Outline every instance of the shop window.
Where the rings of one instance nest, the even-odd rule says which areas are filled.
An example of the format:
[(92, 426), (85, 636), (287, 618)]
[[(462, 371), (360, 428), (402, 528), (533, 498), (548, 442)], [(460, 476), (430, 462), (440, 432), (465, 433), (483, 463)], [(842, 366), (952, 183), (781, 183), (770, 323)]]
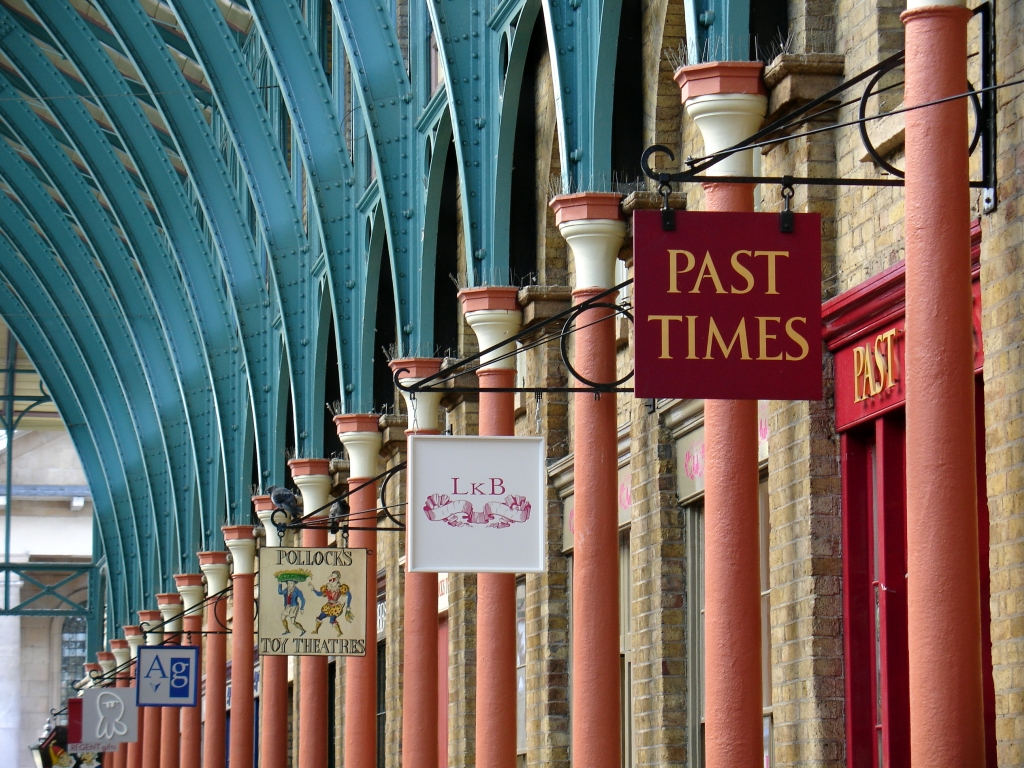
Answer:
[[(703, 498), (690, 505), (688, 515), (688, 559), (691, 564), (688, 574), (687, 593), (691, 596), (688, 634), (689, 718), (689, 743), (693, 745), (692, 766), (702, 768), (705, 764), (705, 673), (704, 669), (705, 641), (704, 518)], [(759, 484), (759, 517), (762, 685), (764, 767), (770, 768), (774, 766), (771, 672), (770, 593), (769, 535), (770, 530), (767, 476), (763, 476)]]
[[(847, 723), (847, 765), (868, 768), (900, 768), (911, 765), (908, 660), (905, 446), (905, 418), (902, 406), (842, 434), (843, 478), (844, 625)], [(988, 514), (985, 487), (982, 380), (977, 378), (978, 463), (979, 567), (982, 573), (981, 590), (984, 691), (988, 767), (996, 767), (992, 674), (988, 572)]]
[(376, 768), (385, 768), (386, 720), (386, 642), (382, 641), (377, 643), (376, 686), (377, 691), (376, 698)]
[(526, 589), (525, 578), (521, 576), (517, 579), (516, 588), (516, 670), (517, 704), (516, 713), (517, 755), (525, 761), (525, 755), (527, 751), (527, 707), (526, 684)]
[(87, 631), (87, 620), (82, 617), (68, 617), (63, 620), (61, 635), (61, 655), (60, 702), (64, 702), (77, 695), (76, 691), (72, 688), (72, 684), (78, 681), (82, 675), (82, 668), (86, 661)]

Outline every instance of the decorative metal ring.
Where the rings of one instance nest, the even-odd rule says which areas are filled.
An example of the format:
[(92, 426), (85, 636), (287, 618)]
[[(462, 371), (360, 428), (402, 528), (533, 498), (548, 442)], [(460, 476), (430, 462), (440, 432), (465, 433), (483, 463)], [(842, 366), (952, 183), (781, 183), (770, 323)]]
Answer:
[[(632, 324), (634, 319), (631, 313), (626, 309), (618, 304), (607, 302), (595, 302), (597, 303), (582, 304), (575, 308), (566, 321), (560, 336), (560, 351), (563, 363), (575, 379), (598, 392), (618, 387), (633, 377), (635, 371), (631, 371), (623, 377), (615, 381), (607, 383), (594, 382), (584, 377), (573, 367), (569, 361), (567, 342), (568, 336), (571, 332), (571, 327), (578, 316), (591, 309), (604, 308), (611, 309), (615, 313), (624, 315)], [(614, 316), (610, 315), (596, 322), (602, 322)]]
[(646, 176), (662, 185), (668, 185), (672, 179), (672, 174), (667, 172), (657, 172), (651, 169), (649, 164), (649, 160), (652, 155), (658, 153), (667, 154), (670, 161), (674, 161), (674, 153), (669, 147), (659, 144), (655, 144), (647, 148), (643, 153), (641, 159), (641, 168)]
[[(901, 58), (892, 62), (890, 66), (882, 69), (873, 76), (866, 87), (861, 97), (858, 110), (859, 130), (862, 142), (875, 163), (881, 168), (890, 174), (898, 178), (905, 178), (905, 172), (888, 163), (880, 154), (871, 142), (867, 130), (866, 114), (867, 110), (867, 102), (880, 79), (893, 70), (904, 63)], [(974, 153), (982, 137), (983, 113), (981, 102), (978, 93), (969, 80), (966, 86), (975, 112), (976, 124), (974, 135), (969, 146), (969, 155)]]
[(380, 508), (383, 509), (387, 517), (396, 525), (404, 529), (404, 524), (399, 521), (391, 514), (389, 506), (386, 503), (386, 494), (388, 483), (407, 466), (404, 462), (395, 467), (381, 479), (379, 489), (378, 503)]

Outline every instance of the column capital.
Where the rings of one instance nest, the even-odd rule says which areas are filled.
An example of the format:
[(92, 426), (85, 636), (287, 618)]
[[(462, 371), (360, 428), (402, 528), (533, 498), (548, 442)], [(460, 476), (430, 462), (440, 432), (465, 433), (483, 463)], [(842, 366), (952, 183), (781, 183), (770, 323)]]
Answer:
[(304, 459), (293, 459), (287, 462), (293, 478), (297, 482), (299, 477), (308, 476), (318, 476), (329, 475), (330, 460), (321, 458), (306, 458)]
[(92, 673), (103, 674), (102, 666), (98, 663), (87, 663), (83, 665), (85, 672), (86, 687), (95, 687), (95, 682)]
[(378, 475), (379, 455), (382, 444), (382, 435), (379, 428), (379, 416), (374, 414), (343, 414), (334, 417), (340, 442), (344, 445), (350, 461), (349, 479), (369, 479)]
[[(292, 469), (293, 480), (301, 493), (303, 501), (303, 514), (308, 514), (324, 506), (328, 502), (329, 493), (333, 483), (329, 470), (329, 460), (325, 459), (290, 460), (289, 465)], [(325, 517), (327, 510), (322, 509), (315, 517)], [(301, 474), (295, 473), (298, 468)], [(306, 469), (316, 470), (306, 472)]]
[(229, 570), (227, 553), (220, 551), (198, 552), (200, 567), (207, 580), (207, 590), (210, 595), (224, 591), (227, 587)]
[(222, 530), (226, 545), (231, 554), (233, 565), (233, 574), (238, 575), (252, 575), (255, 571), (255, 542), (252, 525), (238, 525), (236, 526), (223, 526)]
[(183, 612), (183, 599), (181, 595), (176, 592), (156, 594), (159, 611), (165, 624), (165, 631), (169, 633), (177, 633), (181, 631), (181, 616)]
[(176, 587), (183, 600), (183, 607), (185, 611), (191, 611), (202, 602), (205, 596), (205, 588), (203, 584), (203, 578), (202, 574), (176, 574), (174, 577)]
[(112, 639), (110, 642), (110, 647), (115, 659), (115, 666), (120, 667), (127, 663), (131, 658), (131, 649), (127, 640), (119, 639)]
[(573, 256), (575, 268), (574, 290), (593, 288), (605, 290), (615, 285), (615, 263), (626, 234), (626, 225), (622, 217), (620, 203), (622, 196), (616, 193), (585, 192), (554, 197), (549, 205), (556, 213), (556, 223)]
[(150, 646), (155, 645), (160, 645), (163, 639), (163, 631), (149, 631), (149, 627), (153, 625), (161, 624), (163, 620), (161, 612), (155, 609), (137, 611), (140, 621), (140, 625), (145, 635), (145, 644)]
[(111, 652), (105, 651), (101, 651), (96, 654), (97, 661), (99, 664), (104, 675), (108, 674), (116, 667), (115, 655)]
[(127, 642), (130, 650), (130, 657), (132, 660), (136, 659), (138, 647), (144, 643), (144, 637), (141, 626), (137, 625), (126, 625), (121, 628), (125, 636), (125, 642)]
[(252, 497), (252, 501), (256, 515), (260, 521), (264, 530), (265, 542), (265, 546), (273, 547), (280, 546), (281, 543), (276, 526), (272, 522), (273, 514), (276, 508), (269, 495), (257, 495)]
[[(402, 391), (408, 414), (408, 424), (407, 433), (426, 432), (437, 432), (437, 427), (439, 406), (442, 392), (425, 392), (417, 393), (414, 400), (410, 398), (410, 393)], [(403, 371), (398, 380), (407, 385), (437, 373), (441, 368), (442, 360), (438, 358), (401, 358), (390, 361), (389, 366), (393, 373)]]
[[(458, 294), (466, 320), (476, 335), (480, 349), (485, 350), (518, 333), (522, 325), (522, 312), (517, 301), (518, 289), (513, 287), (490, 286), (486, 287), (463, 289)], [(496, 361), (495, 359), (516, 351), (513, 344), (507, 344), (483, 356), (480, 361), (487, 367), (515, 369), (517, 360), (512, 356)]]
[[(704, 140), (704, 155), (710, 155), (735, 145), (755, 133), (761, 126), (767, 111), (767, 95), (762, 79), (763, 64), (759, 62), (711, 62), (679, 68), (675, 76), (687, 114), (694, 120)], [(750, 176), (753, 172), (753, 150), (744, 150), (724, 158), (709, 169), (711, 176)]]

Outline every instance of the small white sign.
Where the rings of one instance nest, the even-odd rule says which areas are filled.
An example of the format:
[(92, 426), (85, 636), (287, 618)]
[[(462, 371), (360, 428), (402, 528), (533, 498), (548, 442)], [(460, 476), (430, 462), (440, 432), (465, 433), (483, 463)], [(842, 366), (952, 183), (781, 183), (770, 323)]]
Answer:
[(137, 741), (137, 707), (134, 699), (135, 693), (131, 688), (90, 688), (83, 691), (81, 699), (69, 701), (69, 738), (68, 751), (75, 754), (96, 753), (116, 750), (118, 744)]
[(461, 572), (536, 573), (545, 571), (545, 525), (546, 485), (545, 446), (543, 437), (411, 436), (408, 441), (407, 572)]
[(136, 665), (137, 706), (168, 706), (193, 707), (197, 705), (198, 675), (199, 660), (197, 647), (191, 646), (166, 645), (162, 646), (143, 646), (138, 649)]

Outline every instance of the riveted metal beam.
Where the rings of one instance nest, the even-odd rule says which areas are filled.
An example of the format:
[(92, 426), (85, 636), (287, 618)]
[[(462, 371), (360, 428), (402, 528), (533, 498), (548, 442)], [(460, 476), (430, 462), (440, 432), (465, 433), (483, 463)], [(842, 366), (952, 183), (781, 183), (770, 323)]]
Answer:
[[(433, 355), (433, 283), (423, 275), (419, 259), (423, 222), (423, 177), (425, 143), (415, 129), (416, 116), (426, 103), (422, 93), (417, 92), (407, 74), (388, 6), (364, 0), (332, 0), (332, 6), (350, 64), (380, 188), (396, 296), (399, 355)], [(375, 265), (367, 263), (367, 274), (375, 273)], [(369, 282), (367, 292), (376, 292), (376, 284)]]
[[(239, 429), (239, 415), (245, 424), (246, 396), (244, 357), (237, 337), (235, 312), (227, 292), (219, 259), (209, 251), (203, 223), (197, 216), (183, 182), (167, 156), (164, 146), (127, 84), (79, 16), (69, 5), (36, 2), (32, 4), (48, 32), (82, 73), (96, 103), (103, 107), (119, 140), (128, 151), (156, 208), (156, 213), (175, 248), (196, 315), (213, 384), (216, 418), (202, 417), (190, 421), (196, 453), (197, 475), (201, 497), (200, 527), (192, 537), (192, 515), (182, 514), (182, 526), (190, 534), (181, 538), (189, 545), (180, 554), (178, 569), (196, 568), (195, 551), (220, 530), (225, 511), (216, 504), (220, 494), (217, 466), (223, 463), (232, 506), (237, 509), (243, 501), (247, 510), (248, 475), (241, 477), (238, 462), (226, 463), (219, 454), (223, 444), (225, 455), (246, 454), (245, 432)], [(202, 388), (187, 388), (186, 399), (203, 396)]]
[[(41, 96), (52, 96), (48, 103), (64, 134), (110, 203), (112, 216), (127, 240), (128, 251), (111, 227), (96, 227), (100, 211), (92, 194), (69, 194), (67, 198), (83, 230), (89, 233), (119, 299), (126, 311), (140, 320), (132, 324), (133, 336), (140, 351), (143, 380), (148, 383), (157, 418), (155, 424), (138, 423), (145, 450), (143, 467), (150, 485), (164, 562), (169, 564), (174, 551), (183, 549), (177, 524), (177, 498), (172, 488), (172, 478), (191, 478), (195, 471), (194, 452), (186, 416), (193, 403), (200, 404), (200, 396), (184, 397), (180, 388), (183, 378), (205, 382), (206, 401), (212, 400), (208, 372), (199, 347), (199, 336), (179, 272), (168, 257), (166, 239), (161, 236), (112, 146), (62, 76), (23, 31), (17, 29), (3, 36), (1, 45), (24, 80)], [(69, 179), (78, 176), (52, 133), (44, 130), (38, 118), (5, 102), (3, 112), (58, 188), (69, 188)], [(172, 573), (160, 573), (163, 587), (170, 588)], [(147, 411), (140, 406), (135, 413), (145, 418)], [(0, 9), (0, 13), (11, 21), (8, 11)], [(204, 409), (212, 416), (212, 406)]]
[(318, 217), (333, 301), (344, 408), (350, 412), (364, 412), (373, 407), (372, 387), (366, 387), (362, 369), (372, 368), (372, 346), (362, 344), (363, 316), (359, 309), (366, 299), (366, 271), (355, 213), (355, 170), (351, 165), (334, 99), (306, 24), (294, 3), (281, 3), (276, 0), (251, 0), (250, 8), (274, 69), (297, 139), (297, 145), (309, 179), (314, 211)]
[(558, 132), (563, 192), (608, 189), (611, 184), (611, 132), (618, 25), (623, 0), (542, 0), (551, 61)]
[[(25, 258), (14, 249), (6, 238), (0, 238), (0, 269), (5, 287), (14, 295), (12, 302), (4, 305), (4, 317), (32, 359), (45, 371), (47, 359), (57, 360), (83, 405), (83, 413), (90, 413), (89, 424), (97, 443), (113, 498), (113, 505), (122, 535), (132, 532), (138, 523), (140, 531), (124, 550), (126, 585), (130, 586), (128, 605), (141, 604), (152, 595), (154, 572), (149, 558), (159, 564), (159, 555), (141, 517), (134, 512), (151, 507), (151, 500), (144, 482), (139, 482), (131, 468), (132, 456), (138, 452), (136, 435), (128, 420), (115, 410), (127, 408), (122, 399), (119, 404), (109, 359), (96, 365), (72, 332), (63, 312), (55, 303), (45, 287), (30, 268)], [(38, 331), (34, 342), (30, 327), (37, 323)], [(50, 353), (37, 342), (41, 336)], [(93, 354), (99, 349), (92, 344)]]
[[(245, 201), (236, 193), (225, 159), (217, 150), (217, 144), (201, 108), (154, 25), (139, 5), (97, 0), (110, 33), (141, 78), (141, 83), (170, 131), (170, 135), (196, 189), (196, 204), (201, 208), (218, 249), (234, 306), (246, 364), (255, 428), (259, 473), (263, 487), (284, 483), (283, 427), (278, 417), (280, 377), (279, 332), (266, 320), (274, 303), (263, 267), (264, 256), (246, 222)], [(226, 456), (226, 462), (242, 468), (248, 464), (243, 450)], [(220, 536), (215, 536), (205, 544), (212, 549), (224, 548)]]
[(319, 315), (317, 281), (312, 269), (314, 258), (302, 221), (301, 207), (289, 182), (290, 173), (257, 88), (223, 16), (217, 6), (204, 0), (172, 0), (172, 6), (212, 89), (217, 106), (224, 119), (239, 159), (245, 171), (251, 194), (259, 216), (271, 264), (271, 272), (282, 311), (285, 343), (289, 363), (296, 428), (296, 456), (319, 456), (322, 452), (324, 407), (318, 394), (321, 390), (316, 379), (316, 340)]

